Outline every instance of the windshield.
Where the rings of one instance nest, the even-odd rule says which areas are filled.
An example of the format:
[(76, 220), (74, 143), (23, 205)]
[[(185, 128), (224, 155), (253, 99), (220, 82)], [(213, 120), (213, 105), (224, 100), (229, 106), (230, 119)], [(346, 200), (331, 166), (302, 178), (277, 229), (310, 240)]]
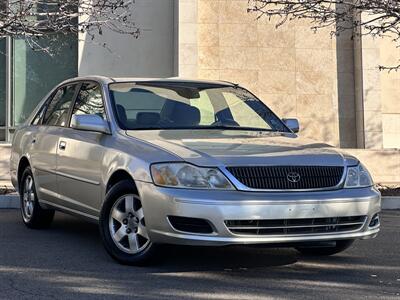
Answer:
[(264, 104), (244, 88), (221, 85), (213, 85), (200, 83), (160, 82), (142, 82), (140, 83), (110, 83), (110, 95), (113, 102), (119, 125), (123, 129), (127, 130), (150, 129), (223, 129), (246, 130), (275, 131), (285, 132), (289, 131), (278, 117), (271, 112)]

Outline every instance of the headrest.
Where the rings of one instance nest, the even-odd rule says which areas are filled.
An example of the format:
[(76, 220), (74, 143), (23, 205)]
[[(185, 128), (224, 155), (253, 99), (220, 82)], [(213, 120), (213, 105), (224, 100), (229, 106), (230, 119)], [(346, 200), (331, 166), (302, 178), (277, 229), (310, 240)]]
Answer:
[(160, 114), (155, 112), (138, 112), (136, 118), (136, 123), (139, 125), (157, 125), (160, 120)]
[(127, 115), (125, 109), (122, 105), (118, 104), (116, 105), (117, 113), (118, 117), (120, 121), (124, 127), (127, 127)]
[(182, 126), (194, 126), (199, 124), (201, 118), (199, 109), (197, 108), (184, 103), (179, 102), (175, 102), (170, 116), (170, 120), (174, 122), (175, 125)]

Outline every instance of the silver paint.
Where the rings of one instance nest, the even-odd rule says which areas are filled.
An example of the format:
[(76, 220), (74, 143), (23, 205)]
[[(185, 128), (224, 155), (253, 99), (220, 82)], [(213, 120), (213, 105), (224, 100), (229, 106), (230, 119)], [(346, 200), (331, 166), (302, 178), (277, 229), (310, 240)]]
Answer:
[[(32, 167), (39, 203), (46, 207), (50, 207), (94, 220), (98, 220), (104, 200), (109, 179), (117, 171), (125, 171), (136, 183), (146, 222), (146, 229), (151, 242), (205, 245), (315, 241), (338, 239), (361, 239), (375, 237), (380, 227), (369, 228), (368, 224), (374, 214), (380, 211), (380, 194), (373, 188), (343, 189), (345, 174), (339, 185), (333, 189), (308, 191), (255, 191), (244, 186), (227, 171), (227, 166), (288, 165), (318, 165), (347, 167), (358, 165), (358, 160), (328, 145), (301, 138), (294, 133), (284, 133), (219, 130), (151, 130), (123, 131), (118, 127), (109, 97), (108, 84), (116, 81), (139, 82), (150, 79), (116, 79), (101, 77), (84, 77), (67, 80), (61, 84), (84, 81), (94, 81), (101, 85), (108, 122), (100, 124), (99, 120), (75, 119), (73, 128), (38, 126), (31, 126), (31, 121), (40, 107), (51, 93), (40, 103), (31, 116), (14, 134), (10, 166), (12, 182), (18, 188), (18, 168), (22, 158), (26, 158)], [(351, 216), (366, 215), (368, 219), (362, 229), (356, 232), (286, 236), (255, 236), (237, 235), (230, 232), (224, 224), (225, 219), (273, 219)], [(149, 166), (158, 162), (188, 162), (199, 166), (218, 167), (231, 181), (237, 190), (233, 191), (194, 190), (156, 187), (152, 182)], [(207, 219), (216, 230), (211, 234), (189, 234), (175, 231), (168, 221), (167, 215), (174, 215)], [(219, 82), (228, 86), (232, 84)]]

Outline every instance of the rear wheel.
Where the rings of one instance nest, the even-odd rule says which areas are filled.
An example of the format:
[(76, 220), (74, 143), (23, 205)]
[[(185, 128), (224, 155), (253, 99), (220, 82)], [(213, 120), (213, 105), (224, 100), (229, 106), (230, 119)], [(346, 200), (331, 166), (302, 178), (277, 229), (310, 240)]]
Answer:
[(332, 242), (335, 244), (333, 246), (329, 245), (325, 246), (318, 246), (318, 244), (314, 245), (298, 247), (294, 248), (301, 253), (301, 254), (311, 256), (327, 256), (336, 254), (341, 252), (347, 249), (353, 244), (354, 240), (340, 240)]
[(133, 187), (133, 183), (127, 179), (114, 185), (107, 194), (105, 202), (101, 211), (100, 220), (100, 231), (103, 243), (107, 251), (114, 259), (123, 264), (134, 265), (143, 265), (149, 263), (154, 258), (155, 252), (155, 246), (151, 241), (148, 235), (142, 204), (140, 199)]
[(41, 208), (38, 199), (35, 186), (33, 174), (31, 169), (28, 165), (24, 171), (21, 177), (20, 186), (20, 199), (21, 213), (24, 224), (29, 228), (40, 229), (49, 227), (51, 225), (54, 215), (54, 210), (49, 210)]

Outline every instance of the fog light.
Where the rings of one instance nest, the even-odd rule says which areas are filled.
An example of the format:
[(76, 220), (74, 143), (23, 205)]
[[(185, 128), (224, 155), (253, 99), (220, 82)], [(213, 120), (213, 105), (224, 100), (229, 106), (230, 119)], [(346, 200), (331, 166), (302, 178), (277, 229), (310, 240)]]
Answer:
[(379, 215), (380, 214), (375, 214), (372, 218), (370, 222), (369, 227), (375, 227), (379, 225), (380, 224)]
[(177, 216), (168, 216), (168, 218), (173, 228), (177, 230), (189, 233), (197, 233), (210, 234), (214, 232), (214, 231), (210, 224), (207, 220), (198, 218), (193, 218)]

